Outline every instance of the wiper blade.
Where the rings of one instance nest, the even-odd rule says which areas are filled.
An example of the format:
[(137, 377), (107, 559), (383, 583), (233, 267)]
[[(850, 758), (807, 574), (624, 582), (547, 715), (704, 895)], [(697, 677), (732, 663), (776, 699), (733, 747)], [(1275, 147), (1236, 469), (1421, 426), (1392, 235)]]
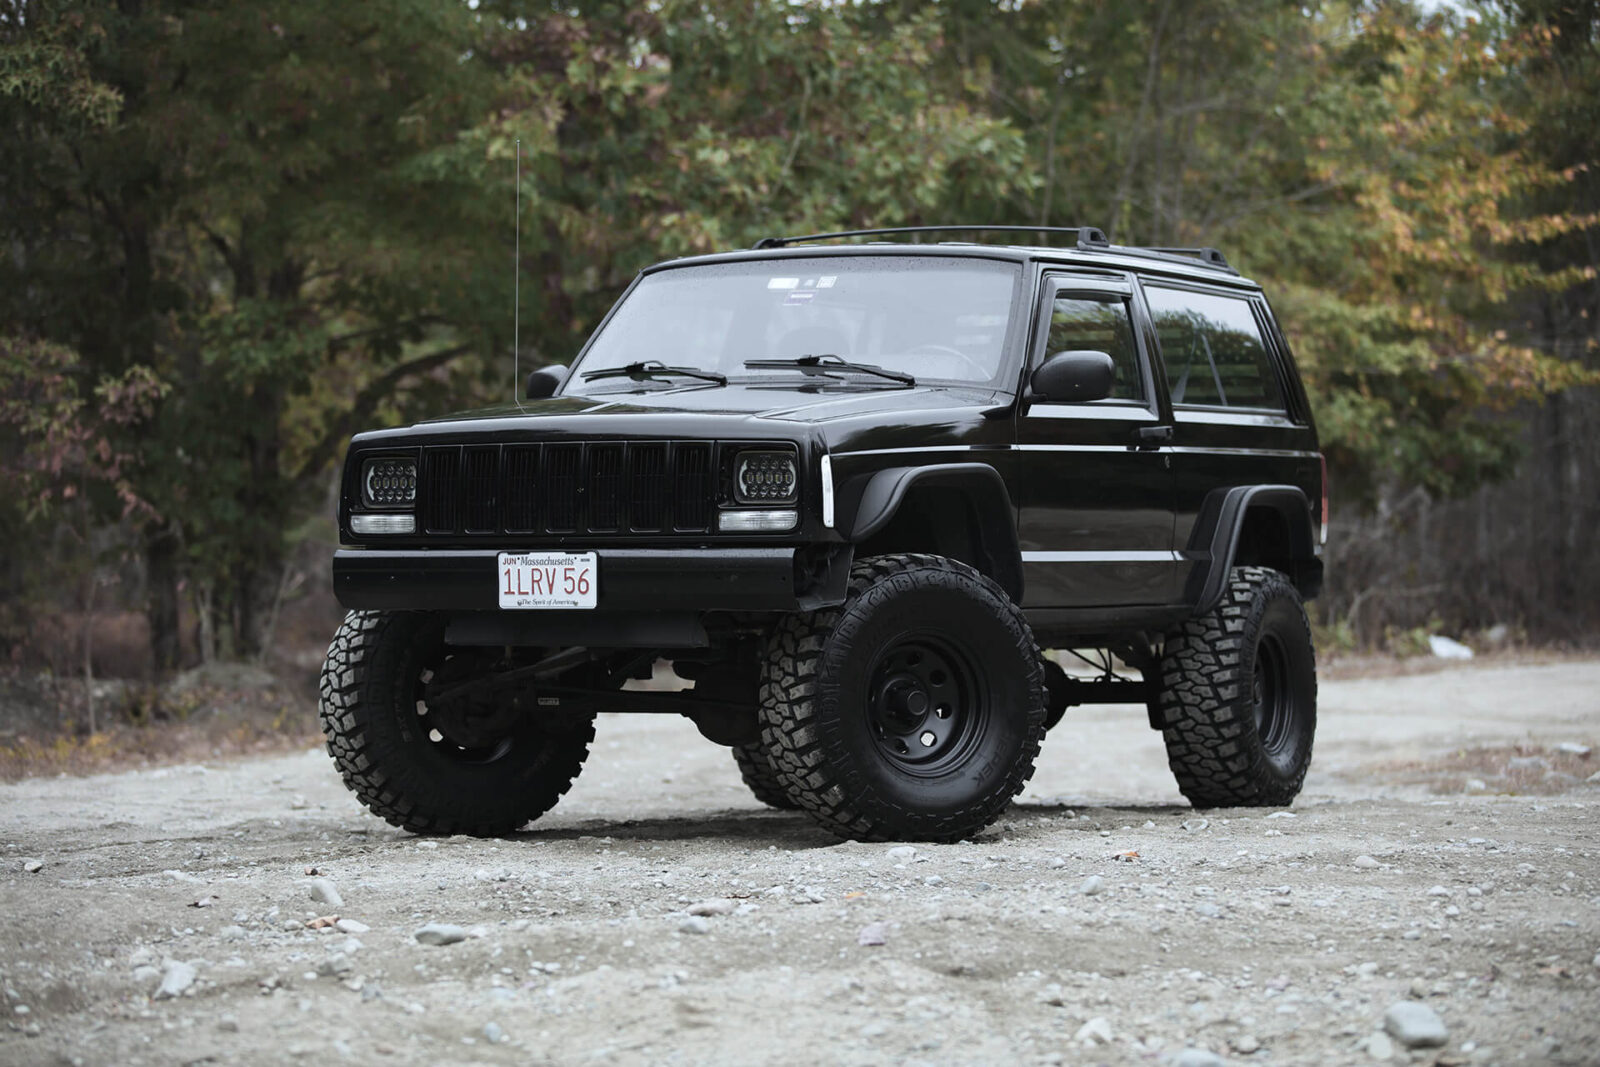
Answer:
[(683, 376), (726, 385), (726, 376), (718, 372), (686, 367), (668, 366), (654, 360), (630, 363), (624, 366), (599, 369), (582, 374), (581, 378), (585, 381), (616, 377), (627, 377), (638, 380), (659, 376)]
[(910, 386), (915, 386), (915, 379), (911, 374), (889, 370), (875, 365), (846, 361), (834, 354), (813, 355), (809, 354), (791, 359), (761, 359), (744, 361), (743, 366), (747, 368), (774, 368), (797, 369), (803, 373), (827, 375), (834, 371), (859, 372), (895, 381)]

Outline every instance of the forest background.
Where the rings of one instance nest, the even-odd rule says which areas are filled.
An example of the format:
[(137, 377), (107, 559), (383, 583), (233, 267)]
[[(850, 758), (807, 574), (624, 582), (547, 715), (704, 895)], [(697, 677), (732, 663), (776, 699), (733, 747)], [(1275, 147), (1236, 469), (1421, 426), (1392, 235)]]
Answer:
[(335, 466), (350, 432), (511, 396), (514, 144), (521, 141), (521, 364), (568, 360), (638, 268), (665, 257), (748, 245), (769, 233), (960, 221), (1101, 226), (1119, 243), (1216, 245), (1272, 294), (1312, 393), (1334, 485), (1328, 592), (1313, 606), (1325, 649), (1406, 648), (1437, 632), (1479, 643), (1593, 644), (1600, 614), (1600, 0), (1435, 4), (1258, 0), (811, 2), (807, 0), (655, 0), (651, 3), (406, 0), (0, 0), (0, 660), (11, 672), (162, 680), (195, 663), (247, 659), (312, 678), (339, 611), (328, 590)]

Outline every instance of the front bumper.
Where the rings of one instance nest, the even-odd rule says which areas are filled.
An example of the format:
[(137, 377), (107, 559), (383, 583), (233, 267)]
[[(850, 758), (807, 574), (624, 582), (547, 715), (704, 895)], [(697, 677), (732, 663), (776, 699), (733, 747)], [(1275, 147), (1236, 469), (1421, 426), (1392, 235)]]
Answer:
[[(809, 596), (804, 604), (796, 591), (795, 547), (719, 548), (696, 549), (598, 549), (597, 612), (686, 611), (793, 611), (813, 606)], [(497, 550), (343, 548), (335, 552), (333, 563), (334, 592), (347, 610), (497, 611)], [(593, 615), (593, 610), (514, 613), (525, 615)]]

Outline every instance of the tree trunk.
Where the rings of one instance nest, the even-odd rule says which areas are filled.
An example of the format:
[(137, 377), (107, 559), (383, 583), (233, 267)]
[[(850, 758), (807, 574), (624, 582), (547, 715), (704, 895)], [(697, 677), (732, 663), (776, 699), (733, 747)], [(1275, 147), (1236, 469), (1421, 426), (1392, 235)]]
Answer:
[(180, 658), (179, 602), (179, 539), (170, 526), (162, 525), (146, 532), (144, 549), (147, 574), (148, 596), (146, 607), (153, 677), (158, 680), (178, 669)]

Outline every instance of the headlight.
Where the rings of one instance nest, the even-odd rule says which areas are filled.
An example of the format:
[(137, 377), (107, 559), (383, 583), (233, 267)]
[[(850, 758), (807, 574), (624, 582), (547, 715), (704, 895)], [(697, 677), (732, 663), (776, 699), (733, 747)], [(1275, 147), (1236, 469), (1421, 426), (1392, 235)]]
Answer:
[(370, 507), (401, 507), (413, 504), (416, 498), (417, 468), (415, 460), (410, 458), (387, 457), (367, 460), (362, 467), (362, 502)]
[(786, 452), (748, 451), (739, 454), (736, 459), (734, 485), (736, 502), (745, 504), (793, 502), (797, 497), (797, 467), (794, 454)]

